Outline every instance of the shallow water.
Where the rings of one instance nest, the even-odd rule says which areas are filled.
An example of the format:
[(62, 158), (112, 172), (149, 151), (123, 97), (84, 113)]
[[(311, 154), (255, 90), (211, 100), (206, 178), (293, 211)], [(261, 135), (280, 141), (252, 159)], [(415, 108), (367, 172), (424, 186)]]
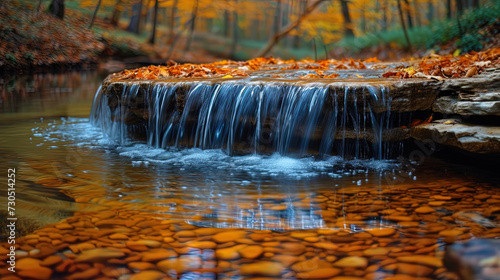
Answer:
[[(154, 148), (138, 142), (119, 144), (89, 124), (89, 114), (95, 92), (104, 76), (95, 72), (25, 77), (2, 81), (0, 110), (0, 148), (2, 168), (16, 168), (17, 266), (20, 278), (41, 277), (38, 279), (89, 278), (107, 277), (113, 279), (245, 279), (259, 276), (292, 279), (331, 278), (335, 276), (359, 277), (351, 279), (400, 279), (411, 276), (420, 279), (455, 279), (456, 275), (446, 270), (441, 262), (446, 244), (479, 237), (498, 238), (500, 218), (498, 178), (469, 166), (454, 164), (431, 157), (420, 158), (419, 162), (404, 160), (357, 160), (345, 161), (338, 157), (294, 158), (272, 155), (229, 156), (220, 150), (187, 149), (183, 150)], [(4, 260), (0, 265), (0, 276), (11, 275)], [(0, 209), (2, 231), (7, 217), (6, 209)], [(1, 205), (7, 205), (7, 192), (2, 188)], [(1, 248), (0, 259), (5, 260), (7, 252)]]

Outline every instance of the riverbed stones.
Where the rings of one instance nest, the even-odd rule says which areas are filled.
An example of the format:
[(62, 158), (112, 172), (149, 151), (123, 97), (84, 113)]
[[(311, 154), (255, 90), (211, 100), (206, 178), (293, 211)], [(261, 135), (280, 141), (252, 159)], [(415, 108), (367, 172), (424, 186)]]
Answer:
[(211, 241), (194, 241), (186, 243), (186, 246), (194, 248), (203, 249), (212, 249), (216, 248), (217, 244)]
[(156, 270), (148, 270), (146, 271), (142, 271), (131, 276), (129, 280), (160, 280), (165, 278), (166, 276), (166, 274)]
[(171, 270), (175, 271), (178, 273), (183, 273), (192, 270), (201, 268), (202, 264), (202, 261), (200, 257), (195, 255), (183, 255), (177, 258), (172, 258), (161, 261), (157, 263), (157, 266), (160, 271), (167, 273)]
[(234, 241), (238, 239), (242, 238), (247, 234), (246, 231), (239, 230), (237, 231), (231, 231), (223, 232), (216, 234), (212, 237), (213, 240), (218, 243), (222, 243)]
[(357, 256), (351, 256), (349, 257), (345, 257), (333, 263), (334, 266), (339, 267), (345, 268), (348, 267), (358, 267), (363, 268), (368, 266), (368, 261), (366, 258)]
[(227, 260), (238, 259), (240, 256), (240, 250), (241, 250), (248, 246), (247, 245), (241, 244), (236, 246), (220, 249), (216, 250), (215, 253), (218, 259)]
[(433, 269), (426, 266), (414, 264), (404, 263), (399, 263), (395, 266), (397, 267), (397, 272), (403, 274), (415, 276), (427, 276), (431, 274), (434, 270)]
[(367, 231), (372, 235), (376, 237), (384, 237), (392, 235), (396, 232), (396, 230), (392, 228), (381, 228), (377, 229), (371, 229)]
[(173, 258), (178, 256), (178, 255), (174, 250), (162, 248), (158, 248), (156, 249), (152, 249), (148, 251), (143, 252), (141, 260), (144, 262), (154, 262), (169, 258)]
[(133, 270), (144, 271), (148, 270), (155, 269), (156, 266), (153, 263), (144, 261), (142, 262), (131, 262), (127, 264), (129, 268)]
[(260, 262), (251, 263), (249, 264), (245, 264), (241, 265), (240, 270), (241, 274), (246, 275), (271, 276), (271, 277), (276, 276), (280, 276), (284, 270), (285, 268), (283, 265), (277, 262), (264, 261), (260, 261)]
[(94, 268), (88, 268), (90, 269), (86, 269), (80, 272), (76, 272), (68, 276), (67, 279), (72, 280), (78, 280), (93, 279), (97, 277), (100, 273), (100, 272), (98, 269)]
[(108, 260), (106, 259), (119, 258), (125, 256), (125, 253), (120, 250), (112, 248), (95, 248), (97, 249), (92, 249), (84, 251), (75, 258), (75, 262), (98, 262)]
[(374, 248), (370, 248), (363, 251), (363, 254), (366, 256), (383, 256), (387, 255), (390, 251), (389, 249), (381, 247), (378, 247)]
[(424, 265), (431, 267), (438, 268), (443, 266), (442, 260), (441, 259), (434, 256), (424, 255), (413, 255), (411, 256), (405, 256), (397, 257), (398, 262), (399, 261)]
[(57, 264), (63, 261), (63, 258), (57, 255), (51, 255), (47, 257), (40, 263), (40, 265), (49, 267)]
[[(494, 210), (500, 197), (495, 189), (476, 182), (449, 182), (443, 178), (443, 182), (390, 187), (384, 186), (382, 190), (368, 189), (341, 189), (337, 191), (318, 191), (317, 197), (302, 197), (296, 201), (308, 200), (308, 204), (318, 208), (317, 215), (330, 211), (345, 213), (345, 219), (324, 215), (325, 228), (300, 230), (284, 229), (279, 231), (248, 229), (202, 228), (174, 219), (160, 219), (152, 213), (120, 209), (104, 219), (134, 219), (134, 223), (150, 221), (151, 228), (125, 227), (118, 223), (97, 229), (94, 224), (101, 220), (91, 213), (83, 212), (63, 221), (69, 225), (58, 230), (55, 226), (36, 231), (31, 235), (17, 239), (18, 245), (27, 253), (17, 261), (32, 262), (52, 271), (52, 277), (68, 278), (73, 275), (83, 278), (100, 270), (95, 279), (103, 277), (128, 279), (139, 275), (145, 279), (159, 279), (175, 275), (180, 278), (212, 272), (220, 279), (239, 277), (249, 278), (348, 279), (399, 279), (429, 279), (456, 280), (454, 274), (443, 267), (441, 247), (448, 242), (460, 242), (477, 236), (500, 237), (499, 228), (488, 226), (500, 222), (500, 211)], [(477, 262), (485, 275), (494, 275), (498, 259), (491, 256)], [(391, 216), (409, 216), (413, 221), (397, 221), (386, 219)], [(0, 276), (2, 280), (9, 272), (0, 265)], [(63, 244), (55, 245), (49, 234), (54, 238), (62, 238)], [(109, 238), (114, 234), (123, 234), (130, 239)], [(7, 244), (1, 244), (0, 252), (9, 253)], [(387, 205), (382, 208), (371, 208), (370, 205), (383, 205), (380, 201)], [(416, 209), (430, 207), (436, 211), (421, 211)], [(437, 206), (429, 205), (434, 201), (445, 202)], [(33, 245), (27, 243), (40, 239), (44, 240)], [(474, 193), (470, 190), (458, 191), (462, 188), (474, 188)], [(106, 257), (100, 259), (101, 253), (92, 250), (100, 250)], [(346, 221), (360, 223), (351, 226)], [(339, 223), (343, 228), (334, 228)], [(472, 216), (463, 213), (477, 213)], [(363, 203), (357, 204), (359, 198)]]
[(35, 267), (30, 269), (22, 270), (18, 271), (18, 275), (24, 278), (39, 280), (47, 280), (51, 278), (53, 272), (51, 269), (44, 267), (38, 266), (40, 267)]
[(318, 269), (317, 269), (305, 272), (301, 272), (296, 274), (296, 277), (300, 279), (321, 279), (333, 277), (339, 275), (342, 271), (341, 269), (335, 268), (320, 268)]
[(264, 251), (263, 247), (262, 247), (258, 245), (250, 245), (252, 246), (247, 246), (240, 249), (239, 250), (240, 255), (244, 258), (253, 259), (255, 259), (262, 255)]
[(332, 266), (331, 262), (323, 260), (317, 257), (314, 257), (314, 258), (303, 261), (298, 262), (294, 264), (290, 267), (293, 271), (298, 272), (306, 272), (317, 269), (324, 268), (331, 268)]

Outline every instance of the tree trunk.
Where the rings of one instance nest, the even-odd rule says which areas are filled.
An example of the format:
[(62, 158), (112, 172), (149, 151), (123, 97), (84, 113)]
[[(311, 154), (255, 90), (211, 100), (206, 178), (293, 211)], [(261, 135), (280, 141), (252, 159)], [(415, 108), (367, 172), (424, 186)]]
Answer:
[(120, 19), (122, 7), (121, 8), (122, 2), (122, 0), (117, 0), (111, 17), (110, 22), (113, 26), (117, 26), (118, 24), (119, 19)]
[(178, 0), (174, 0), (171, 12), (170, 25), (169, 37), (168, 41), (171, 43), (173, 42), (175, 35), (175, 31), (174, 33), (175, 27), (176, 16)]
[(64, 17), (64, 12), (65, 8), (64, 4), (64, 0), (52, 0), (49, 6), (49, 10), (52, 15), (61, 19), (65, 18)]
[(256, 19), (252, 19), (251, 24), (252, 28), (250, 30), (250, 38), (253, 40), (260, 41), (261, 38), (260, 37), (261, 32), (260, 31), (260, 20)]
[(446, 13), (447, 19), (451, 19), (452, 11), (452, 9), (451, 0), (447, 0), (446, 5)]
[(196, 0), (195, 5), (193, 9), (190, 27), (190, 31), (188, 37), (188, 39), (185, 50), (188, 51), (190, 50), (191, 45), (194, 34), (195, 25), (197, 14), (199, 2), (199, 0)]
[(464, 11), (464, 5), (463, 0), (456, 0), (457, 12), (458, 15), (462, 15)]
[(420, 13), (418, 5), (417, 0), (413, 0), (414, 12), (415, 10), (415, 16), (416, 26), (421, 26)]
[(388, 6), (388, 0), (384, 0), (382, 5), (383, 13), (382, 30), (385, 31), (387, 30), (388, 22), (387, 10)]
[(344, 20), (344, 33), (346, 37), (354, 37), (354, 34), (348, 5), (348, 1), (346, 0), (340, 0), (341, 4), (341, 7)]
[(155, 2), (153, 14), (153, 24), (151, 37), (149, 41), (149, 43), (154, 45), (155, 44), (156, 30), (157, 22), (158, 12), (158, 8), (159, 4), (158, 0), (155, 0)]
[(363, 34), (366, 34), (366, 13), (364, 8), (362, 9), (361, 10), (361, 30)]
[(224, 37), (229, 37), (229, 24), (230, 26), (229, 12), (230, 11), (226, 10), (224, 12), (224, 26), (223, 31), (224, 33)]
[[(232, 43), (229, 57), (234, 60), (236, 60), (236, 50), (238, 42), (238, 17), (237, 8), (235, 8), (235, 9), (233, 12), (233, 39)], [(235, 4), (237, 5), (238, 0), (235, 0)]]
[[(307, 2), (303, 0), (299, 0), (299, 5), (297, 15), (299, 15), (299, 17), (302, 13), (307, 7)], [(301, 39), (299, 35), (295, 35), (294, 38), (294, 42), (293, 44), (294, 48), (298, 49), (300, 46), (300, 39)]]
[[(42, 0), (39, 0), (36, 8), (34, 11), (35, 16), (38, 16), (38, 14), (40, 10), (42, 2)], [(4, 0), (0, 0), (0, 7), (3, 7), (4, 3)]]
[(101, 0), (98, 0), (98, 1), (97, 5), (93, 14), (88, 28), (92, 28), (93, 25), (99, 9), (101, 4)]
[(434, 19), (434, 6), (432, 2), (430, 0), (428, 3), (428, 8), (427, 19), (430, 24)]
[(281, 0), (277, 0), (277, 6), (275, 11), (275, 15), (273, 28), (274, 32), (273, 36), (274, 36), (279, 33), (279, 32), (281, 28)]
[(142, 0), (139, 0), (138, 3), (134, 4), (132, 7), (132, 16), (131, 16), (129, 25), (127, 29), (129, 31), (138, 34), (140, 33), (140, 24), (142, 12)]
[(472, 0), (472, 8), (474, 9), (479, 8), (480, 4), (480, 1), (478, 0)]
[(405, 4), (405, 9), (407, 13), (407, 17), (408, 25), (409, 28), (413, 28), (413, 21), (411, 13), (411, 8), (408, 0), (403, 0)]
[(411, 43), (409, 38), (405, 21), (402, 7), (401, 2), (401, 0), (397, 0), (397, 3), (400, 17), (401, 23), (404, 32), (406, 43), (407, 41), (407, 49), (411, 49), (412, 48)]
[(293, 22), (286, 26), (268, 42), (268, 44), (264, 47), (257, 53), (256, 57), (261, 57), (265, 56), (280, 39), (284, 36), (285, 36), (291, 31), (295, 28), (322, 2), (325, 0), (315, 0), (311, 5), (306, 8), (301, 16), (294, 22)]

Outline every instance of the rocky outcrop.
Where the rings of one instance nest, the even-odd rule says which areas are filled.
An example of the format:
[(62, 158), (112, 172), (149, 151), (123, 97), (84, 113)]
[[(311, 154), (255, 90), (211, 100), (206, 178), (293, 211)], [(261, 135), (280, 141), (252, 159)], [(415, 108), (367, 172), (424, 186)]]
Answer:
[(447, 246), (443, 262), (446, 268), (450, 271), (457, 273), (462, 280), (492, 280), (499, 279), (500, 267), (500, 240), (488, 239), (473, 239), (463, 243), (457, 243)]
[[(411, 138), (422, 141), (432, 141), (439, 144), (478, 154), (500, 154), (500, 128), (497, 123), (500, 115), (500, 69), (487, 69), (481, 74), (471, 78), (451, 79), (440, 81), (429, 79), (380, 79), (377, 70), (367, 70), (362, 74), (368, 78), (359, 79), (343, 74), (337, 79), (299, 79), (291, 74), (283, 79), (273, 78), (272, 73), (255, 71), (250, 76), (226, 79), (218, 78), (209, 79), (193, 78), (180, 79), (176, 78), (132, 81), (114, 80), (111, 75), (103, 84), (102, 92), (107, 104), (102, 105), (109, 107), (111, 121), (122, 123), (133, 128), (134, 137), (144, 140), (152, 114), (149, 104), (153, 104), (151, 92), (154, 88), (175, 89), (168, 107), (162, 122), (178, 123), (186, 105), (186, 95), (194, 88), (202, 84), (212, 87), (211, 94), (217, 94), (217, 89), (233, 85), (242, 85), (251, 90), (260, 91), (259, 87), (278, 87), (289, 92), (299, 91), (312, 87), (328, 89), (324, 99), (342, 115), (348, 110), (347, 117), (336, 124), (343, 129), (337, 129), (332, 136), (336, 140), (344, 139), (361, 140), (373, 143), (378, 141), (391, 142), (398, 142)], [(428, 116), (434, 112), (434, 122), (427, 124), (410, 127), (411, 118), (419, 118), (415, 115)], [(389, 125), (382, 126), (383, 134), (369, 128), (372, 118), (379, 122), (385, 119)], [(198, 121), (194, 110), (193, 117), (187, 119), (188, 126), (194, 126)], [(311, 136), (311, 140), (319, 143), (324, 135), (317, 133)], [(124, 96), (131, 87), (138, 87), (137, 94)], [(248, 121), (254, 123), (258, 120), (246, 117)]]
[(487, 154), (500, 153), (500, 127), (496, 126), (484, 126), (458, 123), (460, 121), (445, 119), (431, 123), (414, 127), (411, 130), (411, 137), (421, 141), (432, 141), (439, 144), (459, 148), (465, 151), (482, 154)]
[(458, 148), (465, 151), (480, 154), (500, 154), (500, 125), (499, 121), (500, 111), (500, 70), (496, 69), (490, 69), (479, 75), (473, 78), (457, 79), (452, 79), (444, 81), (440, 87), (440, 94), (433, 104), (432, 109), (440, 119), (429, 124), (413, 127), (411, 130), (411, 136), (416, 139), (422, 141), (430, 141), (447, 146)]
[(500, 88), (500, 69), (493, 68), (489, 68), (479, 75), (469, 78), (449, 79), (444, 81), (440, 88), (443, 93), (447, 93), (447, 92), (451, 94), (456, 93), (475, 93), (489, 91)]
[(432, 111), (448, 115), (453, 114), (464, 116), (469, 116), (473, 115), (482, 116), (496, 116), (500, 115), (500, 70), (492, 69), (472, 78), (446, 80), (440, 87), (440, 93), (432, 107)]
[[(457, 114), (463, 116), (469, 116), (473, 115), (484, 116), (488, 116), (493, 115), (500, 116), (500, 92), (495, 92), (491, 93), (485, 93), (483, 98), (482, 94), (477, 94), (473, 95), (474, 100), (478, 101), (467, 101), (473, 98), (463, 100), (461, 97), (445, 96), (441, 97), (436, 100), (432, 107), (434, 112), (438, 112), (444, 114)], [(494, 99), (499, 99), (492, 101), (483, 101), (485, 100)]]

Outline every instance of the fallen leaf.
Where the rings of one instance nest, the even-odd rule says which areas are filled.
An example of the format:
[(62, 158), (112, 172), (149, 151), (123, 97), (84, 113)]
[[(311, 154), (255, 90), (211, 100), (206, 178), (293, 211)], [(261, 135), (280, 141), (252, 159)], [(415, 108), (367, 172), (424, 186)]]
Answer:
[(316, 79), (320, 78), (318, 75), (314, 74), (307, 74), (309, 75), (305, 75), (298, 78), (305, 79)]
[(470, 67), (465, 76), (466, 77), (471, 77), (477, 74), (477, 70), (478, 70), (476, 66), (472, 66), (471, 69)]
[(330, 74), (325, 76), (322, 78), (329, 79), (336, 78), (340, 76), (340, 75), (336, 73), (332, 73)]

